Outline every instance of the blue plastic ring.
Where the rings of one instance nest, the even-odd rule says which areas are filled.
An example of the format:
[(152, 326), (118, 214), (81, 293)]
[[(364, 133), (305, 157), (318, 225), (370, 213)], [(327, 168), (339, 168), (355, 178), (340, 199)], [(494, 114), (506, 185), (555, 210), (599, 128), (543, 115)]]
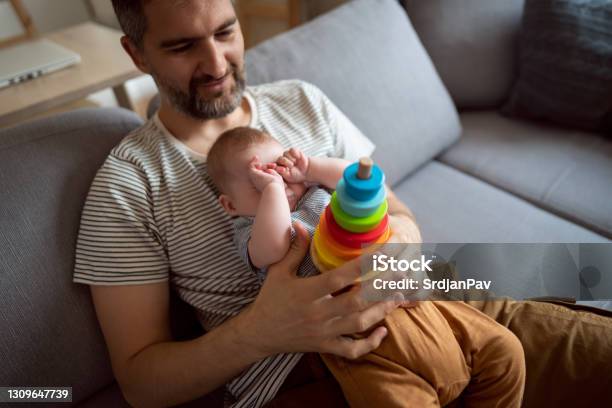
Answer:
[(357, 177), (357, 174), (359, 163), (353, 163), (346, 168), (343, 174), (343, 178), (345, 182), (346, 191), (353, 199), (360, 201), (367, 201), (373, 199), (379, 191), (382, 186), (384, 186), (385, 176), (381, 169), (376, 164), (372, 168), (370, 179), (361, 179)]
[(386, 190), (383, 185), (379, 189), (374, 197), (365, 201), (356, 200), (349, 195), (346, 190), (346, 185), (344, 179), (340, 179), (337, 185), (336, 190), (338, 201), (341, 208), (347, 213), (355, 217), (365, 217), (376, 211), (378, 207), (382, 204), (386, 197)]

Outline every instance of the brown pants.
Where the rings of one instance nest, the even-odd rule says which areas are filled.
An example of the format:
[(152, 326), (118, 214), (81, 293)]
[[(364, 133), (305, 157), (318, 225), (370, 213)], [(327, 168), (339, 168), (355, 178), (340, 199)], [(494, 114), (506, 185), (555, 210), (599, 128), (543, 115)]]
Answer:
[[(612, 351), (612, 313), (564, 302), (551, 302), (498, 300), (494, 301), (465, 301), (509, 329), (517, 336), (523, 346), (526, 362), (526, 384), (523, 399), (523, 407), (555, 406), (560, 407), (592, 406), (612, 406), (611, 371)], [(340, 386), (316, 353), (307, 353), (286, 380), (277, 396), (268, 406), (275, 408), (295, 408), (316, 406), (320, 408), (348, 406)], [(451, 406), (463, 406), (466, 401), (462, 394)]]
[(370, 407), (420, 407), (424, 408), (445, 406), (463, 394), (464, 401), (471, 407), (491, 407), (518, 408), (521, 404), (525, 380), (525, 363), (523, 349), (519, 341), (511, 331), (468, 304), (456, 301), (425, 301), (410, 309), (397, 308), (383, 322), (389, 332), (377, 349), (355, 360), (349, 360), (332, 355), (324, 355), (323, 360), (341, 386), (344, 394), (351, 407), (363, 408)]

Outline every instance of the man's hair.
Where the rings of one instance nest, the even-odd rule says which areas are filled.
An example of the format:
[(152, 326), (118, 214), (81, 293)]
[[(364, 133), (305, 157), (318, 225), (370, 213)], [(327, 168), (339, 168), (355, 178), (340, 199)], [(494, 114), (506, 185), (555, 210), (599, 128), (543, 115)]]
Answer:
[[(142, 49), (144, 35), (147, 28), (147, 22), (143, 7), (151, 0), (112, 0), (112, 4), (119, 23), (123, 31), (134, 44), (140, 49)], [(235, 0), (231, 0), (231, 4), (235, 4)]]
[(226, 192), (227, 182), (228, 166), (232, 165), (232, 155), (255, 145), (267, 142), (275, 142), (276, 140), (266, 133), (256, 129), (248, 127), (238, 127), (226, 131), (221, 134), (214, 143), (209, 151), (207, 159), (207, 167), (208, 173), (215, 185), (221, 193)]
[(144, 11), (144, 3), (150, 0), (112, 0), (112, 4), (119, 23), (123, 31), (127, 36), (138, 48), (142, 48), (144, 35), (147, 25), (146, 17)]

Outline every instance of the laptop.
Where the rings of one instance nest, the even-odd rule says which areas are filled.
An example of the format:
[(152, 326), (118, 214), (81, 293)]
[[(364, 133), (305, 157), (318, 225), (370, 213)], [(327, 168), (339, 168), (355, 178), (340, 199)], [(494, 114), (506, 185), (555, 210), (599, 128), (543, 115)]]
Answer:
[(19, 83), (79, 63), (81, 60), (80, 55), (46, 39), (40, 39), (27, 42), (7, 48), (0, 49), (0, 88)]

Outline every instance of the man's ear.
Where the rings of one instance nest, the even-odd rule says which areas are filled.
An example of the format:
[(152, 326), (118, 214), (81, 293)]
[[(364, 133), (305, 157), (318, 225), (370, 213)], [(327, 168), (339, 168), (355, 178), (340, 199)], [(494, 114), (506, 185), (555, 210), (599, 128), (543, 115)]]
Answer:
[(225, 194), (221, 194), (218, 199), (219, 202), (223, 208), (228, 214), (233, 216), (237, 215), (237, 211), (232, 202), (229, 196)]
[(130, 57), (137, 68), (141, 71), (146, 74), (151, 74), (143, 54), (143, 51), (136, 46), (128, 36), (125, 35), (121, 37), (120, 41), (123, 48)]

